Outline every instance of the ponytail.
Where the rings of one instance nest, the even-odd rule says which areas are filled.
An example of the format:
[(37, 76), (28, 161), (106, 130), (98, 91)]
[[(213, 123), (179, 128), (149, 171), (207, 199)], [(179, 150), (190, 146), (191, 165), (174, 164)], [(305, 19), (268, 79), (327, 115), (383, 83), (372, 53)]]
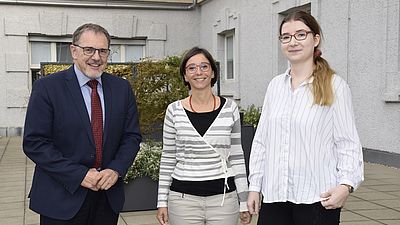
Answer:
[(333, 75), (335, 72), (329, 65), (325, 59), (321, 57), (322, 53), (317, 47), (314, 52), (314, 60), (315, 68), (313, 74), (314, 79), (312, 85), (312, 91), (314, 98), (314, 104), (325, 106), (330, 106), (333, 104), (334, 98), (332, 83)]

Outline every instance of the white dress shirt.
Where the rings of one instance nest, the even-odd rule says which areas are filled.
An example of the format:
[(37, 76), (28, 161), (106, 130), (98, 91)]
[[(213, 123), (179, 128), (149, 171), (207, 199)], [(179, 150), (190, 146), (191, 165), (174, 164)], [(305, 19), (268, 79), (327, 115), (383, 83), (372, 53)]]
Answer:
[(320, 194), (340, 184), (348, 184), (357, 188), (364, 179), (362, 149), (355, 125), (350, 89), (346, 81), (337, 75), (333, 76), (334, 103), (330, 106), (322, 106), (313, 104), (312, 85), (312, 78), (304, 82), (292, 92), (291, 87), (291, 76), (288, 69), (285, 73), (276, 77), (270, 82), (265, 96), (262, 113), (252, 145), (250, 160), (249, 190), (259, 192), (261, 191), (264, 197), (263, 202), (268, 203), (273, 202), (314, 203), (320, 201)]
[[(91, 80), (91, 79), (78, 69), (78, 68), (74, 63), (74, 70), (76, 74), (79, 85), (81, 89), (82, 94), (88, 114), (88, 115), (91, 121), (91, 92), (92, 90), (87, 83), (87, 82)], [(99, 96), (102, 108), (103, 127), (104, 127), (105, 121), (105, 109), (104, 98), (102, 81), (101, 77), (100, 77), (96, 79), (98, 82), (97, 89)]]

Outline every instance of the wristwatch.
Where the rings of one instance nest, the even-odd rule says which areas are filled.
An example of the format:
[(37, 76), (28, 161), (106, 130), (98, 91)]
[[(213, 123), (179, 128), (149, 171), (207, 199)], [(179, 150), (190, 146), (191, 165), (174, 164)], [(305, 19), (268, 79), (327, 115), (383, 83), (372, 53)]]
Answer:
[(340, 184), (346, 186), (348, 189), (349, 193), (353, 193), (354, 192), (354, 188), (350, 185), (346, 184)]

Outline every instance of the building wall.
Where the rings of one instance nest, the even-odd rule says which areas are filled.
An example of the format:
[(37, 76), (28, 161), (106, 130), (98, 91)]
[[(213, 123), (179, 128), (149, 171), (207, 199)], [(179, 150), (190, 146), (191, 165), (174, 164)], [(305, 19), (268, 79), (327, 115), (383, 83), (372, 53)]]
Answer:
[(234, 97), (243, 108), (253, 103), (261, 107), (268, 82), (276, 75), (284, 72), (287, 65), (280, 52), (280, 45), (277, 38), (280, 21), (284, 12), (294, 7), (310, 6), (311, 12), (318, 20), (322, 28), (324, 37), (322, 47), (323, 57), (327, 59), (338, 74), (347, 80), (352, 91), (355, 117), (360, 137), (364, 148), (400, 154), (400, 95), (399, 20), (399, 0), (277, 0), (272, 1), (254, 0), (250, 1), (240, 0), (214, 0), (205, 2), (201, 9), (201, 45), (211, 49), (215, 55), (219, 57), (220, 46), (215, 44), (219, 26), (229, 29), (234, 17), (237, 22), (238, 56), (235, 60), (240, 69), (237, 71), (238, 81), (236, 85), (232, 85), (221, 82), (221, 93), (230, 96), (232, 92)]
[(181, 54), (184, 50), (199, 44), (199, 14), (197, 10), (152, 10), (132, 9), (63, 7), (0, 4), (0, 81), (0, 127), (0, 136), (12, 136), (21, 134), (31, 87), (31, 80), (29, 72), (29, 35), (64, 37), (72, 34), (75, 29), (80, 25), (87, 22), (92, 22), (100, 24), (108, 30), (111, 36), (128, 40), (137, 37), (146, 37), (145, 56), (153, 58), (162, 58), (169, 55)]

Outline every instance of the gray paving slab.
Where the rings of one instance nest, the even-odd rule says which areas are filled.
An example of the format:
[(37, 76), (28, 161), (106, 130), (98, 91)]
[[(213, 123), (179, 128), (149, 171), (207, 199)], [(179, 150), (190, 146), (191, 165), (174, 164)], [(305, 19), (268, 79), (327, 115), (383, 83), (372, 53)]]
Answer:
[[(349, 197), (341, 215), (341, 225), (378, 225), (382, 224), (391, 225), (400, 225), (400, 170), (398, 169), (376, 164), (365, 163), (365, 181), (357, 191)], [(3, 225), (39, 225), (39, 216), (28, 208), (29, 200), (26, 196), (29, 192), (34, 168), (34, 163), (24, 156), (21, 146), (22, 139), (19, 137), (5, 138), (7, 137), (0, 137), (0, 181), (0, 224)], [(156, 210), (150, 211), (128, 212), (121, 213), (118, 225), (158, 225), (156, 218)], [(257, 218), (253, 218), (251, 225), (256, 225)]]
[(366, 217), (371, 219), (378, 220), (384, 220), (388, 219), (393, 220), (400, 220), (400, 212), (396, 210), (392, 209), (373, 209), (369, 210), (360, 210), (356, 211), (358, 214)]

